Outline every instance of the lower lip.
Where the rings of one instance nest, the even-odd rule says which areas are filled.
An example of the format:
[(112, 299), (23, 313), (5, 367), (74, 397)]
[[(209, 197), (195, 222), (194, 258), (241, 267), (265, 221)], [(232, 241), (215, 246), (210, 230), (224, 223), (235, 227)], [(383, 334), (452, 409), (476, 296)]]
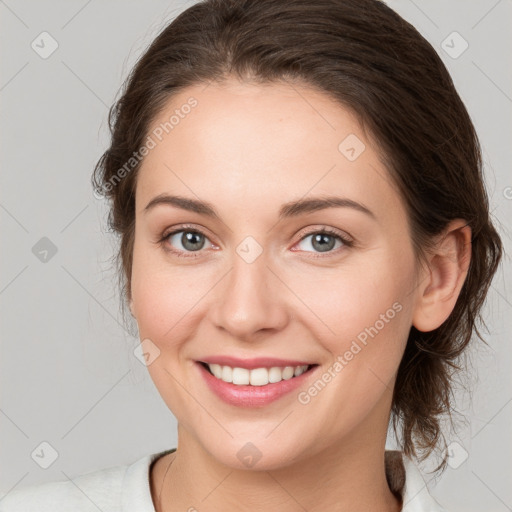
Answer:
[(229, 404), (241, 407), (261, 407), (269, 404), (275, 401), (298, 388), (308, 379), (318, 366), (314, 366), (299, 376), (286, 380), (282, 380), (277, 383), (270, 383), (263, 386), (237, 385), (225, 382), (212, 375), (201, 363), (197, 362), (199, 370), (210, 389), (221, 399)]

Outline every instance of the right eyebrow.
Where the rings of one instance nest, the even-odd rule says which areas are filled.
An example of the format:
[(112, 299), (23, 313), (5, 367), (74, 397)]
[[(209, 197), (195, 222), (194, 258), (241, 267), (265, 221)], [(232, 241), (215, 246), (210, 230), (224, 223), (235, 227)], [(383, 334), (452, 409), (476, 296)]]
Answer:
[(208, 216), (220, 220), (220, 217), (213, 206), (210, 203), (180, 196), (175, 196), (164, 193), (155, 197), (148, 203), (144, 209), (144, 213), (146, 213), (158, 205), (170, 205), (185, 210)]

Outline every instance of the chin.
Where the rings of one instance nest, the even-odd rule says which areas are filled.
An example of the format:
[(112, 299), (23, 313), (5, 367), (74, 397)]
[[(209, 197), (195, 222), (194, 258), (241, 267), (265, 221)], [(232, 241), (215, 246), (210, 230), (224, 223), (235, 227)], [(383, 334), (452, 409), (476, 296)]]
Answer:
[(258, 436), (247, 436), (234, 437), (219, 443), (212, 443), (212, 439), (207, 439), (203, 440), (203, 449), (208, 452), (215, 461), (231, 469), (242, 470), (264, 471), (282, 469), (294, 464), (300, 457), (300, 453), (304, 450), (309, 452), (310, 450), (301, 447), (303, 440), (295, 441), (291, 438), (288, 438), (288, 443), (284, 444), (278, 437), (271, 439), (272, 436), (265, 438), (265, 433)]

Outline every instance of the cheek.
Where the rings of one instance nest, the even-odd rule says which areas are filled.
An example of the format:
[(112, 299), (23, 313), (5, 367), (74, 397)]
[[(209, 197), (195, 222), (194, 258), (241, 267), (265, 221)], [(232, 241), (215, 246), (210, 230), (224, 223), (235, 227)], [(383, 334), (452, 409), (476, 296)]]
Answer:
[(315, 333), (315, 337), (331, 355), (333, 362), (338, 359), (343, 366), (343, 377), (337, 381), (349, 379), (352, 385), (358, 383), (353, 389), (363, 397), (369, 395), (371, 386), (381, 381), (383, 388), (391, 381), (398, 367), (404, 350), (412, 319), (411, 289), (414, 273), (412, 256), (406, 252), (402, 255), (389, 252), (387, 256), (375, 253), (373, 262), (369, 257), (357, 263), (358, 268), (352, 267), (330, 273), (330, 279), (320, 280), (295, 278), (297, 293), (311, 309), (311, 313), (305, 314), (302, 318), (307, 324), (306, 328)]
[(198, 310), (194, 306), (205, 292), (198, 285), (204, 282), (197, 274), (192, 277), (190, 268), (188, 273), (168, 263), (158, 250), (152, 247), (134, 244), (131, 287), (133, 302), (139, 330), (139, 335), (142, 342), (148, 339), (157, 347), (158, 355), (147, 368), (148, 372), (163, 400), (172, 412), (183, 424), (187, 424), (187, 415), (182, 413), (190, 408), (188, 395), (183, 393), (182, 386), (183, 365), (190, 364), (186, 356), (187, 345), (186, 341), (194, 337), (195, 329), (198, 324)]
[(160, 249), (143, 242), (139, 242), (140, 238), (136, 237), (134, 246), (131, 283), (131, 292), (141, 338), (149, 338), (158, 342), (163, 336), (177, 321), (179, 317), (179, 294), (175, 292), (181, 289), (179, 278), (172, 272), (171, 267), (164, 268), (162, 264), (162, 257), (158, 254)]
[(309, 315), (305, 312), (303, 319), (311, 318), (310, 327), (315, 322), (323, 326), (323, 335), (319, 338), (326, 338), (326, 333), (331, 333), (333, 340), (344, 340), (357, 337), (358, 333), (364, 333), (365, 329), (375, 325), (379, 331), (389, 331), (388, 327), (393, 324), (402, 326), (402, 322), (396, 320), (404, 316), (400, 310), (406, 310), (413, 296), (410, 292), (413, 278), (412, 266), (406, 257), (394, 264), (392, 257), (386, 258), (381, 256), (372, 261), (368, 258), (338, 269), (332, 269), (327, 273), (321, 270), (316, 274), (307, 275), (298, 273), (288, 279), (292, 284), (295, 293), (309, 309)]
[(202, 309), (207, 301), (207, 291), (212, 289), (216, 279), (215, 270), (205, 265), (185, 265), (181, 266), (170, 263), (162, 249), (136, 242), (134, 246), (131, 289), (134, 307), (141, 339), (150, 338), (162, 351), (170, 349), (176, 344), (175, 340), (184, 340), (193, 336), (200, 314), (205, 314)]
[[(410, 284), (412, 277), (411, 268), (403, 265), (400, 272), (394, 271), (382, 261), (378, 271), (351, 272), (330, 281), (329, 287), (320, 292), (318, 287), (309, 287), (308, 304), (314, 305), (315, 318), (305, 327), (315, 333), (315, 337), (332, 358), (318, 378), (328, 383), (318, 399), (315, 389), (305, 390), (304, 401), (311, 400), (312, 411), (314, 407), (318, 417), (326, 418), (324, 427), (336, 432), (353, 428), (379, 404), (390, 400), (396, 372), (402, 357), (411, 323)], [(328, 412), (336, 411), (335, 415)]]

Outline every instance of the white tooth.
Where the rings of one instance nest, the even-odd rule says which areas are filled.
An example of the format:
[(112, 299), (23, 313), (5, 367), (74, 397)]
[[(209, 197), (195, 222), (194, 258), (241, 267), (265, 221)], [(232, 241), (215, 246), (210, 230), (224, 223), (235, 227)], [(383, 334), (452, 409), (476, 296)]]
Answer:
[(304, 371), (304, 367), (302, 366), (296, 366), (294, 372), (294, 376), (300, 376)]
[(270, 383), (276, 383), (281, 381), (283, 377), (282, 376), (282, 372), (281, 368), (277, 367), (271, 367), (268, 373), (268, 379)]
[(283, 380), (288, 380), (295, 376), (296, 377), (302, 374), (308, 369), (308, 365), (301, 365), (294, 367), (288, 366), (284, 368), (280, 367), (262, 368), (258, 368), (250, 370), (242, 368), (234, 368), (227, 366), (222, 366), (218, 364), (208, 364), (210, 370), (214, 376), (228, 383), (232, 383), (236, 385), (244, 385), (263, 386), (272, 383), (277, 383)]
[(294, 368), (290, 366), (286, 366), (282, 372), (282, 377), (284, 380), (288, 380), (292, 378), (294, 375)]
[(232, 380), (233, 384), (238, 385), (248, 385), (250, 380), (250, 373), (248, 369), (235, 367), (232, 372)]
[(266, 385), (270, 382), (268, 377), (269, 373), (266, 368), (258, 368), (250, 370), (250, 384), (254, 386), (261, 386)]
[(209, 364), (210, 371), (212, 372), (214, 376), (220, 379), (222, 375), (222, 369), (221, 365), (217, 364)]
[(226, 382), (232, 382), (233, 378), (233, 370), (231, 367), (227, 366), (223, 366), (222, 369), (222, 374), (221, 379)]

